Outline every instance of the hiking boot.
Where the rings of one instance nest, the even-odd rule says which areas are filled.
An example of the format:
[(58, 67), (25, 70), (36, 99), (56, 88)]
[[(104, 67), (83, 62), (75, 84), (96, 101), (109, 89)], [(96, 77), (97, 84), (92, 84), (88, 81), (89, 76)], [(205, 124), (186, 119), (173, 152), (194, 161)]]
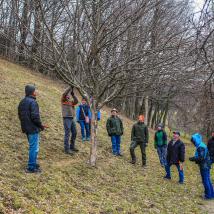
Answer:
[(83, 144), (86, 140), (86, 138), (82, 138), (82, 142)]
[(171, 177), (167, 176), (162, 177), (165, 179), (171, 180)]
[(131, 164), (135, 164), (136, 162), (136, 160), (134, 160), (130, 161)]
[(182, 181), (177, 182), (180, 184), (184, 184), (184, 182)]
[(86, 141), (90, 141), (90, 138), (86, 138)]
[(118, 153), (117, 156), (122, 156), (120, 157), (124, 156), (120, 153)]
[(65, 153), (65, 154), (72, 155), (74, 154), (74, 152), (70, 150), (66, 150)]
[(143, 169), (144, 168), (147, 168), (147, 165), (146, 164), (142, 164)]
[(74, 152), (78, 152), (80, 151), (76, 148), (72, 148), (74, 149), (72, 149), (70, 150)]
[(41, 173), (42, 172), (41, 169), (37, 168), (39, 169), (35, 168), (36, 169), (30, 169), (28, 168), (24, 171), (27, 173)]
[(35, 169), (37, 169), (41, 168), (40, 167), (39, 163), (38, 165), (37, 163), (35, 167), (37, 168)]

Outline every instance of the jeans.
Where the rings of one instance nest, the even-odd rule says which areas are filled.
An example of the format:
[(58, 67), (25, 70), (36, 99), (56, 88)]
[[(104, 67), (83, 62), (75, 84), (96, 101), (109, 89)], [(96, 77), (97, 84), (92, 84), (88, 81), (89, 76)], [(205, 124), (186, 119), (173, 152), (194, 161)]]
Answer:
[(165, 146), (159, 146), (157, 147), (157, 151), (161, 165), (164, 166), (168, 163), (166, 161), (167, 149), (167, 145), (163, 145)]
[[(81, 129), (82, 140), (83, 139), (85, 139), (85, 136), (88, 140), (90, 137), (90, 130), (89, 123), (87, 123), (84, 121), (79, 121)], [(86, 130), (86, 135), (85, 133)]]
[(204, 186), (205, 192), (204, 190), (205, 196), (205, 198), (209, 199), (214, 198), (214, 193), (213, 186), (211, 182), (210, 173), (210, 169), (200, 169), (200, 173), (202, 178), (202, 182)]
[[(175, 164), (177, 168), (179, 175), (179, 182), (182, 183), (184, 182), (184, 173), (183, 168), (182, 170), (179, 164)], [(165, 166), (166, 173), (166, 177), (169, 178), (171, 178), (171, 174), (170, 167), (173, 166), (167, 163)]]
[(146, 165), (146, 144), (142, 142), (140, 142), (132, 141), (130, 147), (130, 151), (131, 157), (133, 162), (136, 162), (136, 156), (134, 151), (137, 146), (139, 145), (141, 150), (142, 158), (142, 165)]
[[(74, 122), (73, 118), (63, 118), (64, 130), (64, 147), (65, 151), (68, 151), (69, 149), (73, 150), (75, 147), (75, 142), (76, 136), (77, 134), (75, 120)], [(70, 142), (70, 143), (69, 145), (70, 134), (72, 134)]]
[(29, 153), (28, 168), (29, 170), (33, 170), (36, 169), (37, 159), (38, 154), (39, 150), (39, 146), (40, 138), (39, 133), (34, 133), (36, 134), (29, 134), (27, 135), (29, 146)]
[(121, 136), (117, 135), (113, 135), (112, 137), (111, 135), (112, 148), (112, 152), (115, 156), (116, 155), (120, 154), (120, 150)]

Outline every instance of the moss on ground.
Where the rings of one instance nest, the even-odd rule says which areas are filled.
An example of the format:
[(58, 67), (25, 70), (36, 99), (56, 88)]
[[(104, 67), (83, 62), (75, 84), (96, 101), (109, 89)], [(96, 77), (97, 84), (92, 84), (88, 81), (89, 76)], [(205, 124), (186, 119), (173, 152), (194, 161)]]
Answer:
[[(49, 213), (57, 214), (66, 213), (70, 214), (85, 213), (89, 214), (98, 213), (102, 214), (119, 213), (133, 214), (136, 213), (195, 213), (193, 214), (205, 213), (203, 206), (206, 202), (202, 201), (200, 197), (203, 190), (197, 166), (186, 161), (185, 166), (185, 185), (180, 185), (177, 183), (178, 175), (175, 168), (173, 168), (173, 177), (172, 181), (167, 181), (163, 180), (164, 170), (160, 167), (155, 149), (153, 147), (152, 136), (147, 150), (148, 156), (148, 168), (144, 170), (141, 168), (140, 155), (139, 149), (137, 149), (138, 163), (134, 167), (129, 163), (130, 159), (129, 155), (130, 131), (133, 122), (125, 118), (123, 119), (125, 124), (125, 135), (122, 140), (123, 157), (118, 158), (111, 155), (111, 147), (110, 140), (106, 133), (105, 126), (105, 122), (108, 116), (108, 112), (102, 110), (102, 119), (99, 123), (99, 147), (97, 164), (97, 168), (91, 168), (87, 163), (90, 147), (89, 143), (81, 143), (78, 131), (77, 146), (81, 151), (73, 157), (67, 156), (63, 153), (63, 131), (61, 114), (60, 97), (65, 87), (61, 84), (45, 77), (39, 74), (34, 74), (30, 70), (0, 59), (0, 143), (1, 147), (0, 152), (0, 213), (33, 213), (38, 214)], [(51, 127), (41, 134), (41, 139), (39, 161), (44, 172), (38, 175), (27, 174), (24, 172), (28, 156), (28, 147), (25, 135), (21, 134), (19, 121), (17, 115), (17, 106), (24, 93), (24, 85), (30, 83), (34, 83), (38, 86), (39, 92), (38, 100), (43, 121)], [(193, 154), (193, 147), (186, 141), (187, 157)]]

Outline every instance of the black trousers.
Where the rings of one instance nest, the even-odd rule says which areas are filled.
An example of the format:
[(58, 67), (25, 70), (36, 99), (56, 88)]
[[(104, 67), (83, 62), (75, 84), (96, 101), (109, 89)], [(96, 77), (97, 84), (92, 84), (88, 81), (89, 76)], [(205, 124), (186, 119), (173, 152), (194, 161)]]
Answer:
[(146, 165), (146, 144), (142, 142), (140, 142), (132, 141), (130, 147), (130, 151), (131, 157), (133, 162), (136, 162), (135, 148), (138, 146), (140, 146), (142, 157), (142, 165)]

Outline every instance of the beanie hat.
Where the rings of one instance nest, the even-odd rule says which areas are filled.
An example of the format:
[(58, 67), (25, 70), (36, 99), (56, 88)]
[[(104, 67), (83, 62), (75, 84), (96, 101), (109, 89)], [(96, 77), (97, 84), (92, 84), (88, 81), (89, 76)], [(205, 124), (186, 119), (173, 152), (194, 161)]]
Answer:
[(26, 96), (29, 96), (33, 94), (33, 93), (36, 89), (34, 85), (26, 85), (25, 88), (25, 92)]

